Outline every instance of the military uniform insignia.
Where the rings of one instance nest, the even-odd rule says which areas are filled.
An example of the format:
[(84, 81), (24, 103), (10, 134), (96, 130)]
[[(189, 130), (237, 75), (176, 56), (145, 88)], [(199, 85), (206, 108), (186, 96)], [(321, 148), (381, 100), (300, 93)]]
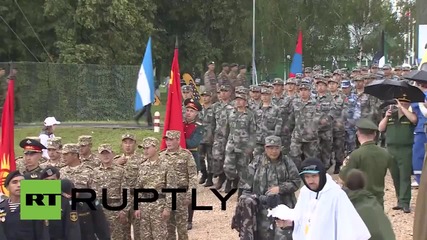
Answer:
[(27, 140), (26, 142), (27, 144), (31, 144), (32, 143), (31, 140)]
[(78, 217), (77, 212), (71, 212), (70, 215), (70, 219), (72, 222), (76, 222), (78, 219)]
[(31, 174), (31, 176), (29, 177), (34, 178), (38, 178), (38, 175), (36, 174)]
[(45, 226), (48, 227), (49, 225), (49, 221), (48, 220), (44, 220)]

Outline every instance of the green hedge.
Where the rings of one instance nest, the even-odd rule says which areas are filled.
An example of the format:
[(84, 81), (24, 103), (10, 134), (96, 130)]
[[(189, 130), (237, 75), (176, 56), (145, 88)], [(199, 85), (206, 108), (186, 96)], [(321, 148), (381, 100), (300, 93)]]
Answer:
[[(16, 107), (16, 120), (20, 122), (40, 122), (47, 116), (54, 116), (62, 121), (85, 121), (130, 120), (134, 114), (133, 108), (134, 106), (135, 90), (139, 66), (116, 66), (94, 65), (60, 64), (40, 63), (13, 63), (18, 70), (15, 93), (17, 102)], [(0, 66), (8, 70), (8, 63), (0, 63)]]

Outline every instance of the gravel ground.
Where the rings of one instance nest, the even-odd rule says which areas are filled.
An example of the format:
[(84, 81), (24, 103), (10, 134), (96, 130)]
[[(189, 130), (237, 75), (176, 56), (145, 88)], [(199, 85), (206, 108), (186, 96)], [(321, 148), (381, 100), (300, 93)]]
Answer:
[[(236, 231), (231, 229), (230, 225), (236, 204), (237, 198), (237, 193), (227, 202), (227, 210), (222, 212), (220, 202), (210, 190), (206, 188), (200, 187), (198, 191), (197, 199), (198, 205), (209, 205), (213, 206), (213, 211), (196, 211), (194, 215), (193, 229), (189, 233), (189, 239), (194, 240), (239, 240), (238, 235)], [(391, 177), (388, 173), (386, 177), (385, 196), (385, 211), (392, 223), (396, 236), (396, 240), (403, 240), (412, 239), (412, 233), (415, 205), (417, 194), (417, 190), (412, 189), (412, 199), (411, 203), (412, 213), (408, 214), (405, 214), (401, 211), (395, 211), (391, 209), (397, 203)], [(337, 179), (337, 175), (333, 177)]]

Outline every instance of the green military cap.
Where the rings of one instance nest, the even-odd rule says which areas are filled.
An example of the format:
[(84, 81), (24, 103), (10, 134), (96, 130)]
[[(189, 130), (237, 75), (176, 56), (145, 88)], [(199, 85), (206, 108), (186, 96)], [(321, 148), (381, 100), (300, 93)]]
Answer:
[(250, 91), (253, 92), (260, 92), (261, 90), (261, 86), (253, 85), (250, 86)]
[(232, 67), (237, 67), (240, 66), (236, 63), (233, 63), (229, 66)]
[(330, 72), (325, 72), (324, 75), (324, 77), (331, 78), (332, 77), (332, 73)]
[(64, 154), (69, 153), (79, 153), (80, 151), (80, 146), (78, 144), (74, 144), (70, 143), (71, 144), (65, 144), (63, 147), (61, 152)]
[(60, 137), (53, 137), (55, 138), (51, 138), (47, 140), (47, 149), (60, 149), (62, 146), (62, 138)]
[(402, 66), (398, 65), (394, 67), (394, 70), (397, 71), (401, 71), (402, 70)]
[(304, 77), (303, 73), (296, 73), (295, 76), (295, 78), (303, 78)]
[(378, 68), (379, 66), (379, 64), (377, 63), (372, 63), (371, 66), (371, 68)]
[(181, 87), (181, 91), (184, 92), (191, 92), (191, 90), (192, 90), (190, 85), (184, 85)]
[(331, 82), (339, 83), (339, 80), (338, 79), (330, 78), (329, 80), (328, 78), (328, 83)]
[(85, 146), (91, 144), (92, 142), (92, 136), (88, 135), (81, 135), (83, 136), (79, 136), (78, 140), (78, 144), (81, 146)]
[(333, 75), (341, 75), (342, 73), (343, 72), (339, 69), (336, 69), (333, 73)]
[(239, 98), (245, 100), (247, 100), (247, 98), (246, 94), (237, 94), (236, 93), (235, 98)]
[(304, 70), (305, 73), (311, 73), (312, 72), (312, 68), (310, 67), (306, 67)]
[(364, 71), (368, 71), (369, 70), (368, 66), (365, 65), (361, 67), (361, 70)]
[(262, 88), (261, 90), (261, 94), (271, 94), (272, 93), (271, 89), (267, 88)]
[(267, 87), (268, 86), (268, 82), (267, 81), (263, 81), (258, 85), (262, 87)]
[(317, 65), (313, 67), (313, 70), (316, 71), (321, 71), (321, 66), (319, 65)]
[(168, 130), (163, 138), (176, 139), (180, 139), (181, 135), (181, 132), (177, 130)]
[(240, 65), (239, 68), (239, 70), (244, 69), (246, 69), (246, 65)]
[(248, 94), (249, 90), (243, 86), (238, 86), (235, 88), (235, 92), (238, 93), (244, 94)]
[(353, 69), (352, 72), (360, 72), (360, 69), (357, 67)]
[(364, 74), (362, 75), (365, 80), (367, 79), (371, 79), (371, 75), (369, 74)]
[(208, 64), (208, 66), (211, 65), (215, 65), (215, 62), (214, 61), (210, 61)]
[(309, 82), (305, 81), (301, 81), (300, 86), (299, 84), (299, 89), (311, 89), (311, 84)]
[(328, 84), (328, 81), (326, 79), (322, 78), (315, 78), (319, 80), (316, 81), (316, 84), (322, 83), (326, 85)]
[(384, 70), (390, 70), (391, 69), (391, 65), (390, 64), (386, 64), (381, 68)]
[(229, 67), (229, 64), (225, 62), (223, 64), (222, 62), (222, 67)]
[(314, 77), (314, 79), (319, 79), (324, 78), (324, 75), (322, 74), (316, 74)]
[(220, 87), (220, 91), (227, 91), (227, 92), (231, 90), (231, 86), (227, 85), (221, 85)]
[(289, 78), (288, 80), (287, 78), (286, 84), (296, 84), (296, 79), (294, 78)]
[(137, 147), (142, 148), (146, 148), (152, 146), (158, 148), (159, 146), (159, 140), (157, 138), (151, 137), (147, 137), (143, 139), (141, 144)]
[(98, 153), (102, 153), (104, 151), (108, 151), (110, 153), (114, 152), (112, 150), (112, 146), (109, 144), (101, 144), (98, 148)]
[(276, 136), (272, 135), (274, 136), (269, 136), (265, 138), (265, 145), (266, 147), (273, 146), (279, 146), (283, 145), (281, 143), (281, 138), (277, 136)]
[(363, 81), (365, 79), (364, 76), (359, 75), (353, 78), (355, 79), (352, 80), (357, 81)]
[(280, 78), (275, 78), (273, 82), (273, 85), (284, 85), (284, 83), (282, 79)]
[(378, 126), (373, 122), (369, 119), (365, 118), (360, 118), (356, 123), (356, 127), (360, 129), (374, 130), (378, 130)]
[(122, 137), (122, 141), (126, 139), (130, 139), (136, 141), (136, 139), (135, 135), (127, 133), (125, 134), (123, 134)]
[(212, 96), (212, 93), (209, 91), (205, 91), (201, 93), (201, 96)]
[(265, 87), (273, 89), (274, 88), (273, 84), (272, 84), (268, 82), (267, 83)]

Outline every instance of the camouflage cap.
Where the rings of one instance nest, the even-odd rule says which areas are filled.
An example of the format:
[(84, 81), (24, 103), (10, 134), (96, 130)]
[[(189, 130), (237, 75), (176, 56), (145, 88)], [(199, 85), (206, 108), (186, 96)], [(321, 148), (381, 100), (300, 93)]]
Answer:
[(79, 136), (78, 140), (78, 144), (81, 146), (85, 146), (91, 144), (92, 142), (92, 136), (88, 135), (81, 135), (83, 136)]
[(304, 74), (303, 76), (303, 73), (296, 73), (295, 76), (295, 78), (303, 78)]
[(250, 86), (250, 91), (253, 92), (260, 92), (261, 90), (261, 86), (253, 85)]
[(324, 75), (322, 74), (316, 74), (314, 77), (314, 79), (320, 79), (324, 78)]
[(80, 151), (80, 146), (78, 144), (70, 143), (69, 144), (65, 144), (62, 149), (62, 154), (71, 153), (79, 153)]
[(267, 88), (262, 88), (261, 90), (261, 94), (271, 94), (272, 93), (271, 89)]
[(246, 69), (247, 68), (246, 65), (240, 65), (239, 68), (239, 70)]
[(340, 69), (336, 69), (333, 73), (333, 75), (341, 75), (342, 73)]
[(235, 92), (237, 93), (248, 94), (249, 90), (250, 89), (248, 89), (243, 86), (239, 86), (235, 88)]
[(225, 62), (223, 64), (222, 62), (222, 67), (229, 67), (229, 64)]
[(247, 100), (247, 96), (244, 94), (237, 94), (236, 93), (235, 98), (239, 98), (245, 100)]
[(317, 78), (316, 85), (320, 83), (322, 83), (326, 85), (328, 84), (328, 81), (324, 78)]
[(361, 67), (361, 71), (368, 71), (369, 70), (368, 66), (365, 65)]
[(164, 138), (175, 139), (180, 139), (181, 135), (181, 132), (176, 130), (168, 130), (165, 135)]
[(259, 86), (264, 87), (268, 86), (268, 82), (266, 81), (262, 81), (259, 85)]
[(382, 70), (390, 70), (391, 69), (391, 65), (389, 64), (385, 64), (382, 68)]
[(109, 144), (101, 144), (98, 148), (98, 153), (102, 153), (104, 151), (108, 151), (110, 153), (114, 152), (112, 150), (112, 146)]
[(296, 84), (297, 82), (295, 78), (289, 78), (288, 80), (287, 78), (286, 84)]
[(304, 73), (311, 73), (312, 72), (312, 68), (311, 67), (307, 67), (304, 69)]
[(299, 84), (299, 89), (311, 89), (311, 84), (305, 81), (301, 81), (300, 86)]
[(357, 67), (353, 69), (352, 72), (360, 72), (360, 69)]
[(352, 80), (357, 81), (363, 81), (364, 80), (364, 76), (359, 75), (353, 78), (355, 79)]
[(201, 96), (212, 96), (212, 93), (209, 91), (205, 91), (201, 93)]
[(273, 82), (273, 85), (284, 85), (284, 83), (282, 79), (280, 78), (275, 78)]
[(191, 92), (192, 88), (191, 90), (191, 86), (187, 85), (183, 85), (181, 88), (181, 91), (184, 92)]
[(328, 78), (328, 83), (331, 82), (339, 83), (339, 80), (338, 79), (330, 78), (329, 80)]
[(378, 63), (372, 63), (371, 66), (371, 68), (378, 68), (379, 67)]
[(325, 72), (324, 75), (324, 77), (331, 78), (332, 77), (332, 73), (330, 72)]
[(51, 138), (47, 140), (47, 149), (60, 149), (62, 146), (62, 138), (60, 137), (53, 137), (55, 138)]
[(360, 129), (374, 130), (378, 130), (378, 126), (372, 121), (370, 119), (364, 118), (360, 118), (356, 123), (356, 127)]
[(236, 67), (240, 66), (236, 63), (232, 63), (231, 65), (230, 63), (230, 67)]
[(227, 91), (227, 92), (231, 90), (231, 86), (227, 85), (221, 85), (220, 87), (220, 91)]
[(268, 82), (265, 87), (273, 89), (274, 88), (273, 84), (272, 84)]
[(126, 139), (130, 139), (136, 141), (136, 139), (135, 135), (128, 133), (124, 134), (122, 136), (122, 141)]
[(317, 65), (313, 67), (313, 70), (316, 71), (321, 71), (322, 70), (320, 65)]
[(146, 148), (152, 146), (158, 148), (159, 148), (160, 144), (158, 139), (153, 137), (147, 137), (143, 139), (141, 144), (137, 147), (142, 148)]
[(281, 143), (281, 138), (277, 136), (272, 135), (274, 136), (269, 136), (265, 138), (265, 147), (274, 146), (279, 146), (283, 145)]
[(215, 64), (215, 62), (213, 61), (211, 61), (207, 64), (208, 66), (213, 64), (214, 66)]

